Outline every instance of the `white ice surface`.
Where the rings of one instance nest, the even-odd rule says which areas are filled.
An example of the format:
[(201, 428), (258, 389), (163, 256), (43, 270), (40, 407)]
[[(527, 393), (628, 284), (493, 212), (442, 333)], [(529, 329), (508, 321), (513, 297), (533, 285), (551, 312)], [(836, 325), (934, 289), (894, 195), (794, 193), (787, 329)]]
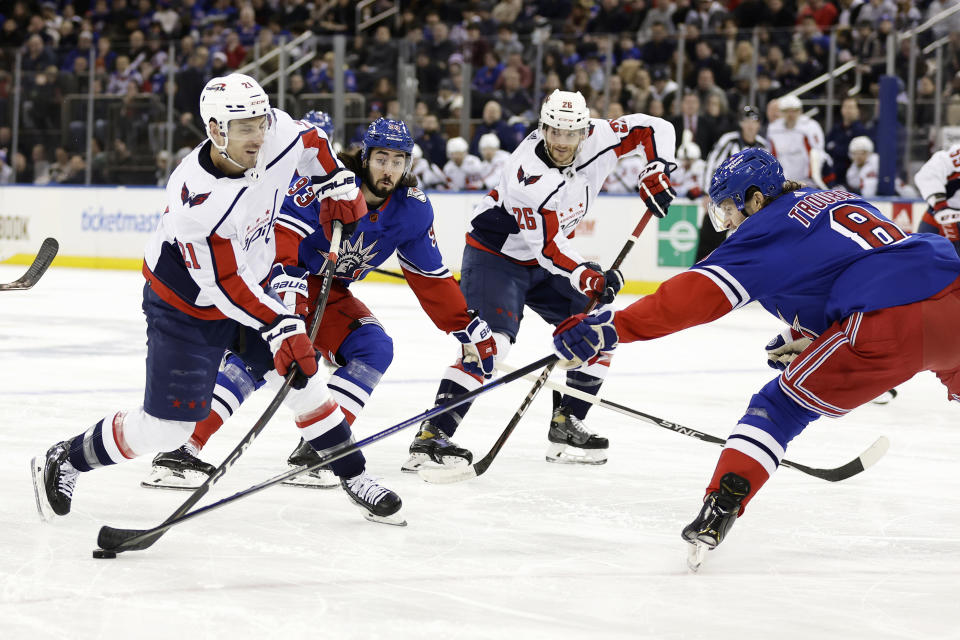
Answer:
[[(787, 458), (817, 467), (833, 467), (852, 459), (883, 433), (891, 439), (891, 450), (873, 469), (836, 485), (787, 469), (778, 471), (698, 574), (687, 573), (680, 529), (694, 517), (720, 448), (595, 407), (587, 424), (611, 439), (610, 462), (602, 467), (560, 466), (544, 462), (550, 393), (543, 392), (485, 476), (458, 485), (434, 486), (399, 472), (413, 428), (367, 448), (368, 467), (402, 496), (408, 528), (369, 524), (340, 492), (275, 487), (173, 529), (150, 549), (105, 561), (90, 558), (101, 524), (145, 529), (164, 520), (188, 495), (140, 488), (150, 457), (80, 476), (71, 515), (44, 525), (36, 514), (28, 470), (30, 458), (120, 408), (135, 408), (143, 396), (144, 323), (139, 310), (142, 280), (139, 273), (52, 269), (32, 291), (0, 293), (0, 637), (5, 638), (542, 638), (905, 638), (960, 638), (956, 621), (960, 595), (957, 412), (932, 374), (922, 374), (903, 387), (892, 405), (862, 407), (843, 420), (815, 422), (788, 450)], [(780, 327), (756, 306), (664, 340), (621, 346), (601, 396), (685, 425), (725, 437), (755, 391), (770, 378), (762, 346)], [(432, 327), (406, 286), (370, 283), (354, 288), (395, 339), (395, 361), (354, 429), (361, 438), (429, 408), (439, 376), (454, 354), (455, 342)], [(204, 502), (220, 498), (282, 471), (297, 438), (289, 412), (283, 410)], [(489, 449), (531, 386), (522, 380), (480, 398), (456, 437), (479, 457)], [(202, 456), (217, 464), (260, 415), (273, 393), (264, 389), (212, 439)], [(521, 366), (548, 353), (548, 326), (530, 314), (508, 361)], [(24, 267), (1, 266), (0, 282), (18, 278)]]

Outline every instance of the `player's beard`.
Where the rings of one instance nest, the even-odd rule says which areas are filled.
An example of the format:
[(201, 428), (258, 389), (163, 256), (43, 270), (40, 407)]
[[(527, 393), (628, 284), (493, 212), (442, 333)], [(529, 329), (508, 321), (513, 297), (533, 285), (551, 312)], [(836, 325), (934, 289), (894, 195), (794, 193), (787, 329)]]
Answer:
[(388, 189), (380, 189), (374, 181), (367, 165), (365, 165), (363, 169), (362, 181), (374, 196), (381, 199), (385, 199), (391, 195), (395, 190), (399, 181), (395, 183)]

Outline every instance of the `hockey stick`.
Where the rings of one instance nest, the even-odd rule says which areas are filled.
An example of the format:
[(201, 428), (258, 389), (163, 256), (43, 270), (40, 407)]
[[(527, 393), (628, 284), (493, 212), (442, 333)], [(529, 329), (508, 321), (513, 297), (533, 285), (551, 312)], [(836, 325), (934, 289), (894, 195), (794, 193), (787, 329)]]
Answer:
[(57, 254), (59, 247), (58, 241), (50, 236), (43, 241), (39, 250), (35, 258), (23, 276), (16, 280), (10, 283), (0, 284), (0, 291), (25, 290), (32, 288), (39, 280), (49, 267)]
[(402, 280), (406, 280), (405, 276), (401, 273), (395, 272), (390, 270), (375, 268), (371, 270), (378, 274), (379, 274), (391, 277)]
[[(295, 362), (285, 377), (281, 386), (273, 399), (253, 426), (218, 467), (164, 522), (173, 521), (189, 511), (233, 465), (264, 429), (281, 405), (292, 387), (293, 379), (300, 370)], [(323, 273), (323, 282), (317, 298), (316, 309), (309, 330), (311, 345), (316, 337), (329, 295), (333, 283), (342, 232), (342, 223), (334, 221), (329, 253)], [(152, 545), (166, 530), (160, 530), (153, 536), (139, 538), (137, 542), (126, 544), (111, 532), (118, 531), (104, 524), (98, 535), (98, 544), (101, 549), (117, 552), (145, 549)]]
[(476, 397), (520, 378), (557, 360), (556, 355), (549, 355), (489, 383), (457, 397), (447, 404), (439, 405), (354, 443), (346, 443), (335, 448), (309, 466), (295, 468), (254, 485), (229, 496), (187, 513), (180, 510), (158, 526), (145, 530), (112, 528), (107, 526), (102, 527), (97, 541), (101, 549), (116, 552), (146, 549), (170, 528), (294, 477), (317, 469), (422, 421), (447, 412)]
[[(696, 439), (724, 446), (726, 440), (625, 406), (617, 403), (600, 398), (557, 382), (548, 380), (544, 385), (551, 389), (602, 407)], [(856, 458), (839, 467), (824, 469), (811, 467), (785, 459), (780, 461), (780, 466), (792, 468), (806, 474), (832, 482), (842, 481), (858, 474), (876, 463), (887, 452), (890, 442), (885, 436), (880, 436), (876, 441)], [(505, 364), (498, 363), (497, 367), (506, 372), (512, 372), (517, 369)], [(533, 375), (525, 375), (524, 379), (534, 379)]]
[[(458, 482), (477, 477), (485, 473), (547, 380), (557, 361), (556, 357), (542, 372), (506, 427), (487, 454), (477, 462), (463, 467), (443, 468), (430, 468), (417, 470), (420, 477), (429, 482), (445, 484)], [(648, 209), (643, 216), (613, 263), (610, 269), (618, 269), (621, 265), (653, 215)], [(597, 305), (597, 298), (592, 298), (584, 312), (588, 313)]]

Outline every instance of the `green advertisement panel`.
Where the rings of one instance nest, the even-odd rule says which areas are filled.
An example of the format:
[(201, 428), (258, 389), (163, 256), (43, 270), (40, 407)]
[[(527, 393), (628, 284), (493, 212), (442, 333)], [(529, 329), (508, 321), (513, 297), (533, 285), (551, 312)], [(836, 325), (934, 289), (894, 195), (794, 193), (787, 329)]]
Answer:
[(659, 220), (658, 235), (658, 265), (666, 267), (689, 267), (693, 265), (698, 241), (698, 204), (673, 204), (665, 218)]

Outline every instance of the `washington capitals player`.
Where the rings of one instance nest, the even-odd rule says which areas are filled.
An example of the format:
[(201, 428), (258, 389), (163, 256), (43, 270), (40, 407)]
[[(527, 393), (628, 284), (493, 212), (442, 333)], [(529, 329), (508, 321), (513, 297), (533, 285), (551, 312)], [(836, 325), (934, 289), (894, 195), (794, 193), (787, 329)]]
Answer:
[[(361, 150), (339, 155), (344, 164), (360, 177), (360, 188), (369, 211), (349, 238), (342, 243), (336, 273), (337, 277), (314, 345), (336, 369), (327, 385), (351, 425), (356, 420), (393, 358), (393, 341), (367, 307), (350, 292), (349, 285), (397, 253), (405, 278), (434, 324), (461, 342), (463, 369), (481, 378), (491, 376), (496, 347), (488, 325), (468, 308), (458, 285), (444, 264), (433, 233), (433, 209), (410, 172), (414, 142), (403, 121), (380, 118), (368, 126)], [(289, 186), (277, 224), (277, 243), (285, 255), (299, 255), (299, 262), (291, 259), (282, 269), (288, 281), (279, 290), (306, 318), (322, 280), (310, 274), (321, 272), (329, 241), (317, 224), (319, 205), (306, 178), (296, 177)], [(238, 358), (230, 356), (221, 371), (210, 416), (198, 425), (191, 439), (199, 449), (259, 383)], [(180, 478), (154, 474), (148, 486), (182, 486), (204, 480), (205, 476), (191, 478), (186, 468), (179, 468)], [(301, 475), (289, 484), (322, 488), (338, 485), (328, 471)], [(293, 467), (313, 463), (318, 455), (303, 443), (288, 460)], [(310, 294), (302, 295), (304, 279), (309, 284)]]
[(960, 401), (960, 342), (955, 339), (960, 313), (960, 260), (948, 241), (931, 234), (907, 234), (859, 196), (840, 190), (822, 191), (785, 180), (781, 164), (766, 150), (748, 149), (728, 158), (714, 174), (709, 191), (716, 220), (735, 232), (710, 255), (687, 271), (664, 282), (657, 291), (622, 310), (570, 318), (561, 325), (554, 338), (560, 357), (576, 363), (610, 351), (617, 343), (652, 339), (712, 321), (755, 300), (802, 336), (767, 352), (786, 368), (753, 396), (745, 413), (727, 441), (708, 487), (702, 510), (681, 534), (691, 546), (690, 566), (697, 569), (706, 550), (716, 548), (745, 507), (778, 466), (790, 441), (819, 416), (840, 417), (921, 371), (933, 370), (947, 388), (949, 399)]
[[(667, 173), (674, 167), (675, 132), (667, 121), (637, 113), (610, 121), (591, 118), (582, 94), (556, 90), (545, 101), (541, 110), (540, 127), (521, 143), (504, 166), (498, 183), (476, 207), (463, 256), (460, 285), (469, 306), (478, 310), (494, 331), (499, 359), (504, 357), (517, 336), (525, 305), (529, 307), (553, 325), (585, 308), (591, 295), (604, 304), (610, 303), (622, 285), (621, 273), (585, 261), (569, 242), (575, 228), (595, 201), (604, 181), (622, 156), (640, 155), (647, 163), (639, 178), (639, 190), (649, 211), (662, 218), (674, 195)], [(608, 440), (589, 432), (582, 422), (591, 404), (565, 395), (554, 412), (548, 434), (548, 461), (599, 464), (605, 463)], [(411, 472), (428, 462), (451, 464), (471, 463), (472, 453), (449, 442), (470, 406), (465, 405), (424, 423), (410, 447), (411, 458), (402, 468)], [(458, 363), (447, 369), (436, 396), (436, 404), (480, 386), (484, 381)], [(610, 364), (605, 356), (597, 362), (568, 373), (568, 383), (572, 387), (596, 395)]]
[(951, 241), (960, 254), (960, 143), (932, 154), (929, 160), (922, 166), (915, 176), (914, 180), (921, 196), (929, 205), (918, 226), (918, 231), (939, 234)]
[[(218, 368), (226, 349), (243, 354), (244, 360), (258, 378), (273, 369), (284, 376), (295, 363), (300, 371), (285, 403), (294, 411), (300, 434), (316, 448), (325, 449), (351, 439), (349, 424), (317, 371), (317, 354), (306, 333), (304, 318), (291, 312), (264, 288), (278, 253), (274, 230), (285, 187), (296, 172), (315, 177), (316, 193), (324, 197), (319, 218), (329, 225), (338, 220), (349, 227), (367, 213), (353, 175), (334, 158), (325, 137), (314, 127), (294, 121), (285, 112), (271, 108), (266, 92), (250, 76), (232, 74), (210, 80), (201, 92), (200, 109), (209, 138), (190, 153), (171, 175), (167, 188), (168, 207), (147, 245), (143, 269), (145, 280), (143, 308), (147, 321), (146, 389), (141, 407), (111, 412), (79, 435), (54, 445), (31, 462), (35, 494), (41, 517), (64, 516), (70, 511), (77, 474), (181, 445), (210, 411)], [(396, 512), (400, 507), (399, 497), (376, 484), (365, 472), (363, 457), (357, 453), (342, 459), (338, 472), (353, 497), (371, 510)]]

